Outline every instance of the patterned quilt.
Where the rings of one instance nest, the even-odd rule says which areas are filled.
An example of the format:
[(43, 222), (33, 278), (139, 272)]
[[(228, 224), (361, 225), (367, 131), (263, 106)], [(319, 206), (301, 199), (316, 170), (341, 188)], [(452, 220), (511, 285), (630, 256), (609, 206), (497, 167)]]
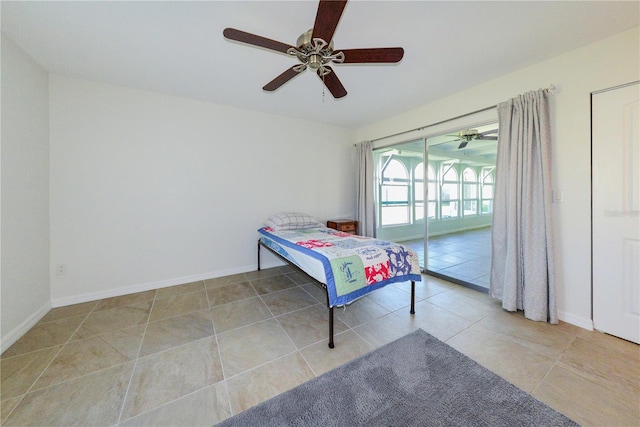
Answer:
[[(374, 290), (391, 283), (421, 280), (418, 256), (405, 246), (396, 243), (344, 233), (333, 229), (321, 228), (275, 231), (267, 227), (257, 230), (263, 236), (260, 241), (311, 275), (327, 285), (329, 297), (329, 306), (338, 306), (346, 304)], [(310, 263), (305, 262), (304, 257), (310, 257), (318, 261)], [(320, 273), (312, 271), (315, 265), (324, 270)]]

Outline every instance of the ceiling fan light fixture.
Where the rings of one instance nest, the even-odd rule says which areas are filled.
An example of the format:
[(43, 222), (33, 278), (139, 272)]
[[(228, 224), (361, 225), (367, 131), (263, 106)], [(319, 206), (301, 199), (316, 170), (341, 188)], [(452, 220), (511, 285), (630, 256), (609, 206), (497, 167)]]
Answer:
[(308, 65), (312, 70), (316, 70), (323, 66), (323, 59), (321, 55), (317, 54), (312, 54), (308, 56)]

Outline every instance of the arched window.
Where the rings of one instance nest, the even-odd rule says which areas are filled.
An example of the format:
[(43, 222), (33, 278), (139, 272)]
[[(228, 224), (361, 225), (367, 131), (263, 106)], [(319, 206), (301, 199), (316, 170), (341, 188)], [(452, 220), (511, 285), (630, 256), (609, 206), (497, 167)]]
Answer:
[(414, 204), (413, 202), (414, 210), (414, 220), (424, 220), (424, 163), (420, 162), (415, 166), (414, 171), (413, 180), (414, 178)]
[(427, 213), (429, 219), (435, 219), (437, 210), (436, 211), (437, 201), (437, 179), (434, 168), (432, 164), (428, 164), (427, 172), (428, 184), (427, 190), (428, 194), (428, 198)]
[(482, 172), (481, 181), (481, 196), (482, 214), (491, 214), (492, 212), (494, 191), (494, 185), (493, 168), (483, 168)]
[(476, 175), (475, 171), (471, 168), (470, 167), (466, 167), (463, 172), (463, 181), (466, 182), (473, 182), (473, 183), (477, 182), (476, 179)]
[(383, 225), (405, 224), (409, 223), (409, 178), (407, 169), (401, 161), (392, 158), (385, 163), (382, 172), (382, 184), (380, 188), (381, 193), (380, 196), (381, 213), (380, 224)]
[(443, 181), (456, 182), (457, 182), (458, 178), (458, 176), (457, 172), (455, 168), (455, 164), (444, 164), (442, 165), (443, 171)]
[(443, 181), (441, 185), (441, 195), (440, 200), (441, 218), (453, 218), (458, 217), (459, 205), (459, 190), (458, 173), (456, 169), (455, 163), (446, 163), (441, 165), (441, 172), (443, 177)]
[(476, 172), (472, 168), (466, 167), (463, 172), (463, 216), (467, 216), (476, 215), (478, 212), (478, 186)]

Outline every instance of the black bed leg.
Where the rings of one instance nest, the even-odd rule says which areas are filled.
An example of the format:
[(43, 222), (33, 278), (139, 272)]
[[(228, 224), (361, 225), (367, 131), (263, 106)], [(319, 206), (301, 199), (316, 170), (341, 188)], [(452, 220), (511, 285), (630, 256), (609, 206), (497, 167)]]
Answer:
[(257, 260), (258, 264), (257, 265), (257, 270), (259, 271), (261, 270), (260, 253), (260, 240), (258, 240), (257, 249)]
[(415, 281), (411, 281), (411, 303), (410, 314), (415, 314)]
[(329, 340), (328, 347), (333, 349), (334, 347), (334, 339), (333, 341), (334, 333), (334, 316), (333, 307), (329, 307)]

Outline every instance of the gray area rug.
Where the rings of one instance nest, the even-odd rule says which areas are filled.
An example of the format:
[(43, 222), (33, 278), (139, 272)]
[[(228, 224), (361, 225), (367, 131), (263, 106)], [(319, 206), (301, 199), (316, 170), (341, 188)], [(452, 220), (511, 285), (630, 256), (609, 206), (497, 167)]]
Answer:
[(222, 422), (219, 426), (509, 426), (577, 426), (574, 422), (431, 335), (420, 329), (414, 332), (258, 405)]

